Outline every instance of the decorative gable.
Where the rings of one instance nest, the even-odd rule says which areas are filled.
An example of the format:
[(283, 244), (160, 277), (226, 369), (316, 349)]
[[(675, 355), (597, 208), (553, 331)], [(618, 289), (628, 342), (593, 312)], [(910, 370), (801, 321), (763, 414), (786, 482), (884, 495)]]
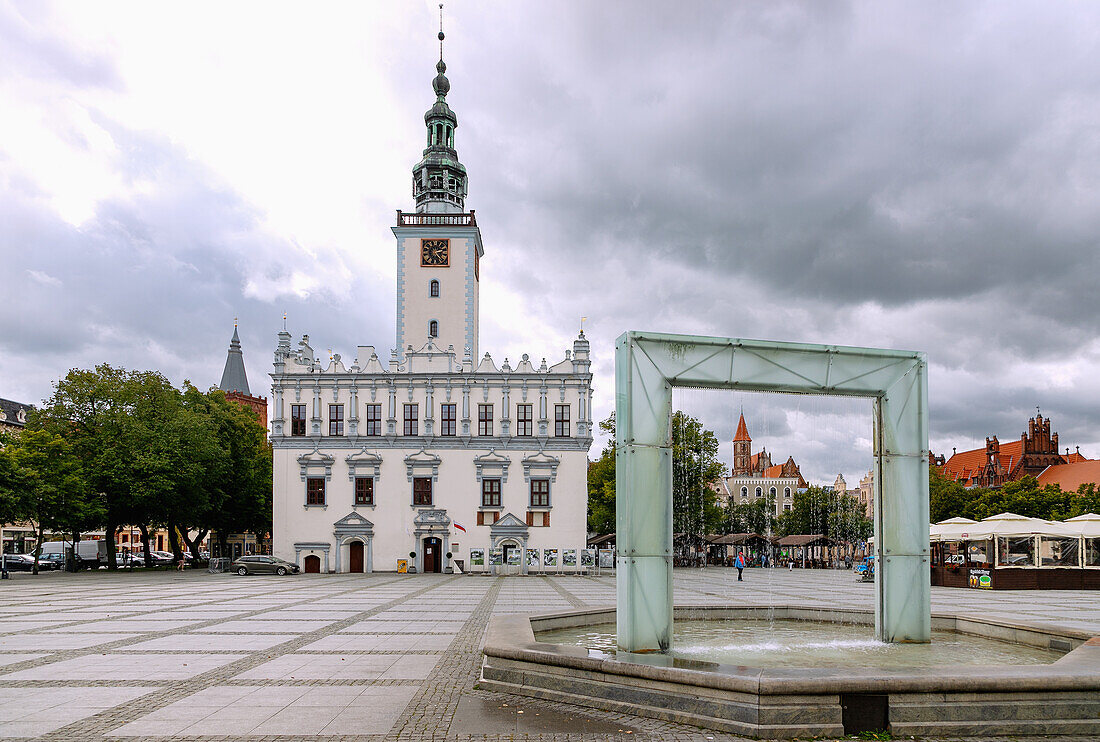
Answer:
[(407, 470), (407, 478), (410, 483), (415, 476), (431, 476), (433, 481), (437, 479), (439, 467), (441, 460), (438, 456), (428, 453), (423, 449), (419, 452), (409, 455), (404, 459)]
[(556, 472), (561, 459), (549, 455), (544, 452), (537, 453), (523, 458), (522, 462), (525, 482), (530, 482), (531, 477), (549, 477), (552, 483), (556, 478)]
[(497, 477), (501, 478), (502, 482), (506, 482), (510, 461), (509, 457), (496, 453), (494, 448), (488, 453), (474, 458), (477, 482), (481, 483), (483, 477), (488, 477), (493, 478)]
[(371, 521), (357, 513), (352, 512), (340, 519), (334, 523), (334, 535), (338, 537), (353, 536), (366, 536), (373, 537), (373, 524)]
[(380, 470), (382, 459), (380, 455), (367, 451), (365, 447), (360, 451), (346, 456), (345, 459), (348, 469), (349, 480), (353, 480), (357, 477), (372, 477), (376, 479), (380, 478)]
[(327, 480), (331, 477), (331, 468), (335, 458), (329, 454), (321, 453), (316, 447), (312, 452), (299, 456), (297, 460), (300, 466), (300, 475), (303, 482), (311, 473), (315, 475), (322, 473)]

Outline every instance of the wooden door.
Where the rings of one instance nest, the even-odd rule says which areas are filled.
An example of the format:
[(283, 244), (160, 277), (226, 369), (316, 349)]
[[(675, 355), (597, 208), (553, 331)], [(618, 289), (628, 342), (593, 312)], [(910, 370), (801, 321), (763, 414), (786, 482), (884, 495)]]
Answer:
[(435, 572), (437, 573), (442, 571), (442, 564), (441, 543), (438, 538), (428, 538), (424, 540), (424, 573)]
[(364, 572), (364, 544), (360, 541), (351, 541), (349, 547), (349, 563), (350, 567), (349, 571), (353, 573), (360, 573)]
[(304, 569), (305, 573), (320, 573), (320, 566), (321, 562), (320, 557), (313, 555), (307, 555), (304, 560)]

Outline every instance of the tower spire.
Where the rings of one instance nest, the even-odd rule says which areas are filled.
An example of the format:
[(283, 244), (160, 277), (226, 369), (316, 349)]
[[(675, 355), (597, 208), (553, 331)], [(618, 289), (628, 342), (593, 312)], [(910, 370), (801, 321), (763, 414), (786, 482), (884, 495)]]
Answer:
[(239, 338), (236, 319), (235, 318), (233, 335), (231, 339), (221, 381), (219, 388), (226, 392), (240, 392), (246, 395), (250, 395), (248, 383), (243, 360), (243, 355)]
[(431, 83), (437, 100), (425, 115), (427, 131), (427, 145), (421, 161), (413, 168), (413, 191), (417, 212), (460, 213), (464, 211), (464, 200), (467, 193), (467, 177), (465, 167), (459, 162), (454, 142), (454, 134), (457, 127), (457, 118), (445, 100), (450, 90), (450, 83), (445, 74), (447, 66), (443, 58), (443, 5), (440, 3), (440, 28), (438, 35), (440, 46), (440, 55), (436, 66), (437, 74)]

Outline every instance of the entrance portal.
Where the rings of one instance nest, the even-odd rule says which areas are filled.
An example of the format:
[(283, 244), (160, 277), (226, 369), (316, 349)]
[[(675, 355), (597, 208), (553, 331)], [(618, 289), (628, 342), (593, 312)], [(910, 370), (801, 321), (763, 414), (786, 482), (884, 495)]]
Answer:
[(304, 560), (304, 573), (320, 573), (320, 566), (321, 562), (320, 557), (313, 555), (307, 555)]
[(437, 573), (442, 572), (442, 547), (440, 539), (435, 537), (424, 538), (424, 573), (432, 572)]
[(353, 573), (360, 573), (364, 572), (364, 549), (362, 541), (350, 541), (349, 548), (349, 571)]

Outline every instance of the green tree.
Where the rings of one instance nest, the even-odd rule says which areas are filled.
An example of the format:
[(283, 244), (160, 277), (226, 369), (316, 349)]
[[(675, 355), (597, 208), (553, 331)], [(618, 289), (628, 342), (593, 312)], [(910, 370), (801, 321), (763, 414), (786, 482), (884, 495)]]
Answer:
[(941, 475), (936, 466), (932, 465), (929, 470), (930, 519), (933, 524), (954, 517), (963, 517), (975, 495), (975, 490), (968, 490), (960, 483)]
[(81, 460), (67, 441), (60, 436), (37, 427), (33, 421), (19, 435), (6, 440), (0, 452), (0, 471), (5, 474), (0, 484), (7, 513), (12, 519), (30, 521), (35, 528), (37, 540), (32, 571), (37, 574), (39, 557), (46, 530), (66, 532), (78, 531), (99, 520), (102, 514), (102, 504), (88, 486)]
[(830, 491), (818, 486), (812, 486), (794, 495), (791, 510), (783, 513), (779, 518), (778, 529), (783, 535), (806, 534), (819, 534), (836, 541), (852, 541), (866, 539), (872, 533), (872, 525), (865, 513), (864, 505), (855, 497)]
[(614, 533), (616, 526), (616, 503), (615, 499), (616, 477), (615, 455), (616, 451), (614, 436), (615, 432), (615, 420), (613, 412), (609, 418), (599, 423), (601, 429), (610, 436), (598, 459), (588, 462), (588, 530), (601, 534)]
[(697, 419), (681, 411), (676, 411), (672, 417), (673, 477), (673, 531), (682, 534), (683, 544), (698, 548), (703, 544), (705, 536), (721, 529), (725, 513), (717, 501), (717, 491), (713, 485), (724, 473), (724, 466), (719, 457), (719, 443), (714, 433), (705, 429)]

